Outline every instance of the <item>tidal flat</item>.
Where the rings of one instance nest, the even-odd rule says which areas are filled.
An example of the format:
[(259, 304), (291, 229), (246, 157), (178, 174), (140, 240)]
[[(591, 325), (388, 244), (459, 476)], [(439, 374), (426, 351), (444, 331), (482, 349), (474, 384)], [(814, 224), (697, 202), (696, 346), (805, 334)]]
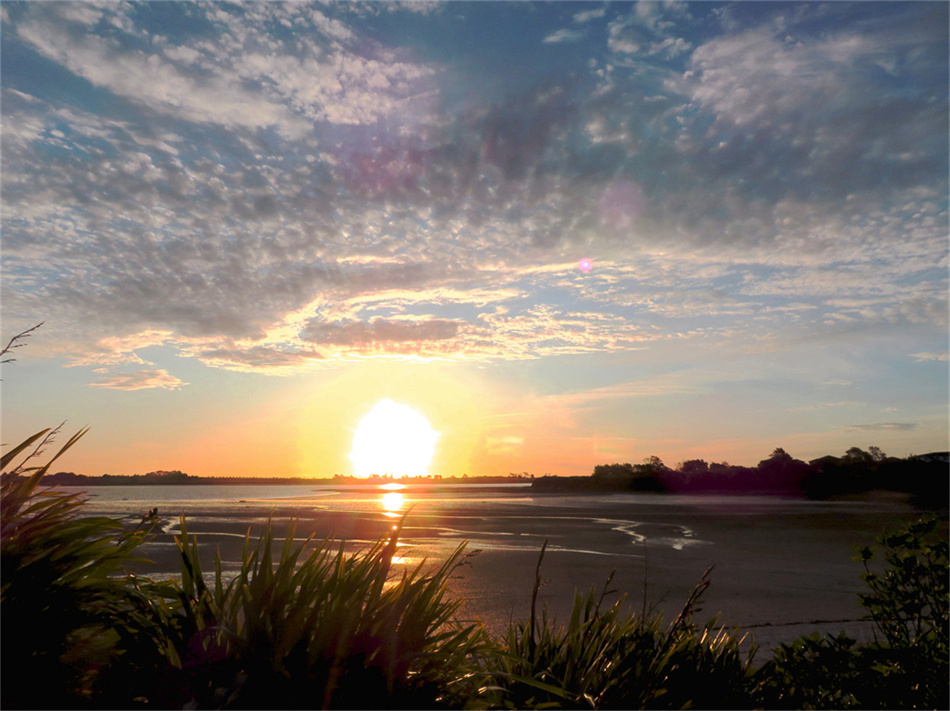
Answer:
[(699, 617), (702, 621), (718, 613), (720, 624), (747, 632), (763, 650), (807, 633), (845, 631), (862, 641), (872, 634), (859, 601), (861, 564), (853, 560), (855, 546), (869, 545), (883, 531), (920, 515), (903, 496), (876, 493), (848, 499), (813, 501), (794, 497), (630, 494), (576, 495), (536, 494), (527, 486), (419, 488), (323, 488), (302, 486), (100, 487), (87, 491), (87, 512), (126, 518), (129, 522), (156, 506), (163, 525), (143, 551), (151, 560), (135, 572), (156, 577), (179, 574), (175, 536), (180, 534), (180, 513), (186, 516), (188, 532), (197, 535), (206, 571), (212, 571), (215, 553), (220, 550), (225, 577), (238, 566), (246, 532), (254, 539), (270, 519), (281, 536), (296, 521), (295, 538), (337, 539), (351, 551), (368, 545), (403, 523), (393, 568), (440, 561), (464, 541), (470, 554), (451, 582), (451, 594), (463, 598), (462, 618), (481, 620), (494, 635), (502, 635), (510, 620), (527, 620), (541, 546), (547, 542), (538, 601), (561, 620), (567, 620), (574, 590), (602, 589), (613, 571), (608, 602), (624, 594), (631, 609), (658, 608), (671, 620), (707, 569), (713, 567)]

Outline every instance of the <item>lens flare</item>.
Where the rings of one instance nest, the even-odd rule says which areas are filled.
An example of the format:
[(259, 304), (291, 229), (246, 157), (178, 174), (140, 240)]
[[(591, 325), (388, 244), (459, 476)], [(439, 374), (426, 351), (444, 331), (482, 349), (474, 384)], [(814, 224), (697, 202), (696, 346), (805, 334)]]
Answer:
[(628, 230), (639, 218), (643, 210), (644, 200), (643, 190), (638, 184), (626, 181), (612, 182), (603, 192), (599, 202), (599, 207), (602, 224), (610, 228), (620, 231)]

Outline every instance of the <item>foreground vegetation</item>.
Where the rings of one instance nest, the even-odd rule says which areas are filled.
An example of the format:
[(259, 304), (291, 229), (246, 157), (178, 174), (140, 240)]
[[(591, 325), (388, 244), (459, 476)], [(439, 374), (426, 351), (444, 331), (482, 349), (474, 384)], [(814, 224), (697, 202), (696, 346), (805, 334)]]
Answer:
[(44, 466), (28, 466), (52, 433), (42, 432), (3, 456), (0, 610), (2, 617), (2, 708), (753, 708), (946, 708), (948, 704), (948, 544), (935, 519), (923, 520), (879, 538), (880, 551), (860, 549), (867, 592), (861, 599), (877, 629), (876, 641), (862, 645), (844, 635), (806, 637), (778, 649), (760, 666), (735, 632), (695, 623), (694, 614), (709, 580), (705, 575), (672, 622), (651, 611), (631, 612), (623, 597), (608, 605), (609, 579), (600, 591), (577, 592), (571, 617), (561, 625), (536, 605), (544, 548), (539, 558), (535, 593), (527, 620), (513, 623), (504, 639), (492, 639), (480, 624), (461, 625), (454, 620), (461, 601), (450, 597), (449, 580), (464, 558), (464, 546), (439, 565), (395, 574), (390, 565), (400, 530), (352, 556), (332, 541), (297, 541), (292, 527), (280, 542), (269, 525), (256, 542), (247, 537), (240, 571), (227, 581), (219, 558), (207, 574), (183, 518), (179, 543), (181, 577), (158, 581), (125, 572), (158, 522), (153, 511), (132, 529), (110, 518), (83, 516), (80, 498), (38, 486), (52, 462), (83, 434), (76, 435)]

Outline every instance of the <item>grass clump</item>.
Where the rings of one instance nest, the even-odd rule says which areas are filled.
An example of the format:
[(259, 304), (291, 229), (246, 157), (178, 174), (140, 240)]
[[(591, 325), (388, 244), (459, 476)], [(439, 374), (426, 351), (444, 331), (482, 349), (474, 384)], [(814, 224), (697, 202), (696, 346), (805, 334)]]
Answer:
[(180, 672), (176, 686), (191, 698), (167, 699), (175, 703), (196, 703), (200, 707), (295, 708), (408, 708), (456, 707), (478, 696), (483, 673), (477, 661), (488, 641), (481, 624), (462, 626), (453, 621), (462, 601), (446, 599), (446, 582), (463, 559), (464, 545), (434, 570), (425, 571), (423, 563), (395, 578), (389, 572), (400, 529), (366, 549), (350, 556), (328, 540), (296, 542), (291, 526), (276, 557), (272, 526), (268, 525), (254, 547), (246, 537), (242, 566), (236, 577), (225, 584), (218, 557), (211, 588), (203, 580), (195, 537), (188, 536), (184, 518), (179, 546), (183, 567), (180, 595), (179, 644), (171, 658)]
[(690, 706), (702, 708), (737, 708), (749, 706), (751, 652), (743, 656), (739, 638), (723, 630), (716, 630), (715, 618), (700, 629), (692, 620), (702, 594), (709, 585), (708, 572), (690, 595), (680, 615), (667, 626), (659, 613), (628, 613), (625, 595), (609, 606), (603, 605), (611, 578), (601, 591), (576, 592), (572, 612), (567, 624), (559, 627), (542, 606), (539, 618), (536, 614), (537, 593), (541, 585), (540, 567), (544, 552), (543, 547), (538, 563), (531, 613), (528, 621), (511, 623), (505, 645), (495, 650), (493, 663), (500, 689), (502, 705), (509, 708), (682, 708)]
[[(158, 650), (151, 644), (158, 629), (152, 616), (139, 613), (151, 607), (151, 598), (125, 570), (156, 521), (148, 517), (131, 529), (108, 517), (79, 517), (82, 498), (37, 488), (50, 465), (81, 438), (86, 431), (77, 432), (44, 466), (27, 466), (51, 441), (55, 431), (42, 430), (1, 457), (2, 481), (0, 485), (0, 535), (3, 539), (0, 560), (0, 609), (2, 613), (2, 637), (3, 683), (0, 687), (0, 703), (5, 708), (53, 708), (93, 702), (93, 689), (101, 685), (100, 672), (121, 658), (126, 666), (134, 657), (151, 656), (154, 664)], [(13, 463), (36, 443), (35, 449), (16, 467)]]

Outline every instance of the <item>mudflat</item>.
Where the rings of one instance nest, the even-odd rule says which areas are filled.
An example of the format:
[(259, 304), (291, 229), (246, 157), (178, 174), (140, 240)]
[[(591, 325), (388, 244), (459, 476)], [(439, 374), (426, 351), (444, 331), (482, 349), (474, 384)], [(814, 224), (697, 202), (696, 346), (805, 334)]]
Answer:
[[(503, 634), (510, 620), (527, 620), (541, 546), (547, 544), (540, 571), (543, 582), (538, 599), (552, 615), (566, 622), (575, 590), (603, 589), (612, 572), (606, 603), (622, 598), (632, 610), (659, 609), (671, 621), (708, 568), (713, 567), (698, 617), (702, 621), (718, 614), (720, 624), (743, 631), (766, 649), (809, 632), (846, 632), (862, 640), (873, 634), (859, 601), (861, 564), (853, 560), (855, 546), (872, 544), (880, 532), (920, 515), (902, 496), (876, 495), (847, 500), (817, 502), (791, 498), (746, 496), (594, 495), (539, 495), (524, 491), (404, 491), (337, 492), (335, 496), (242, 499), (238, 501), (178, 501), (159, 511), (166, 525), (146, 551), (152, 561), (138, 572), (159, 577), (178, 573), (174, 536), (179, 534), (178, 513), (185, 513), (189, 532), (196, 533), (207, 571), (213, 570), (214, 551), (221, 551), (225, 577), (238, 566), (246, 532), (254, 539), (270, 519), (280, 540), (293, 522), (297, 539), (342, 540), (348, 551), (366, 547), (403, 521), (395, 567), (438, 563), (461, 544), (469, 554), (451, 582), (451, 594), (462, 598), (461, 619), (480, 620), (496, 635)], [(113, 514), (130, 515), (138, 502), (99, 504)]]

